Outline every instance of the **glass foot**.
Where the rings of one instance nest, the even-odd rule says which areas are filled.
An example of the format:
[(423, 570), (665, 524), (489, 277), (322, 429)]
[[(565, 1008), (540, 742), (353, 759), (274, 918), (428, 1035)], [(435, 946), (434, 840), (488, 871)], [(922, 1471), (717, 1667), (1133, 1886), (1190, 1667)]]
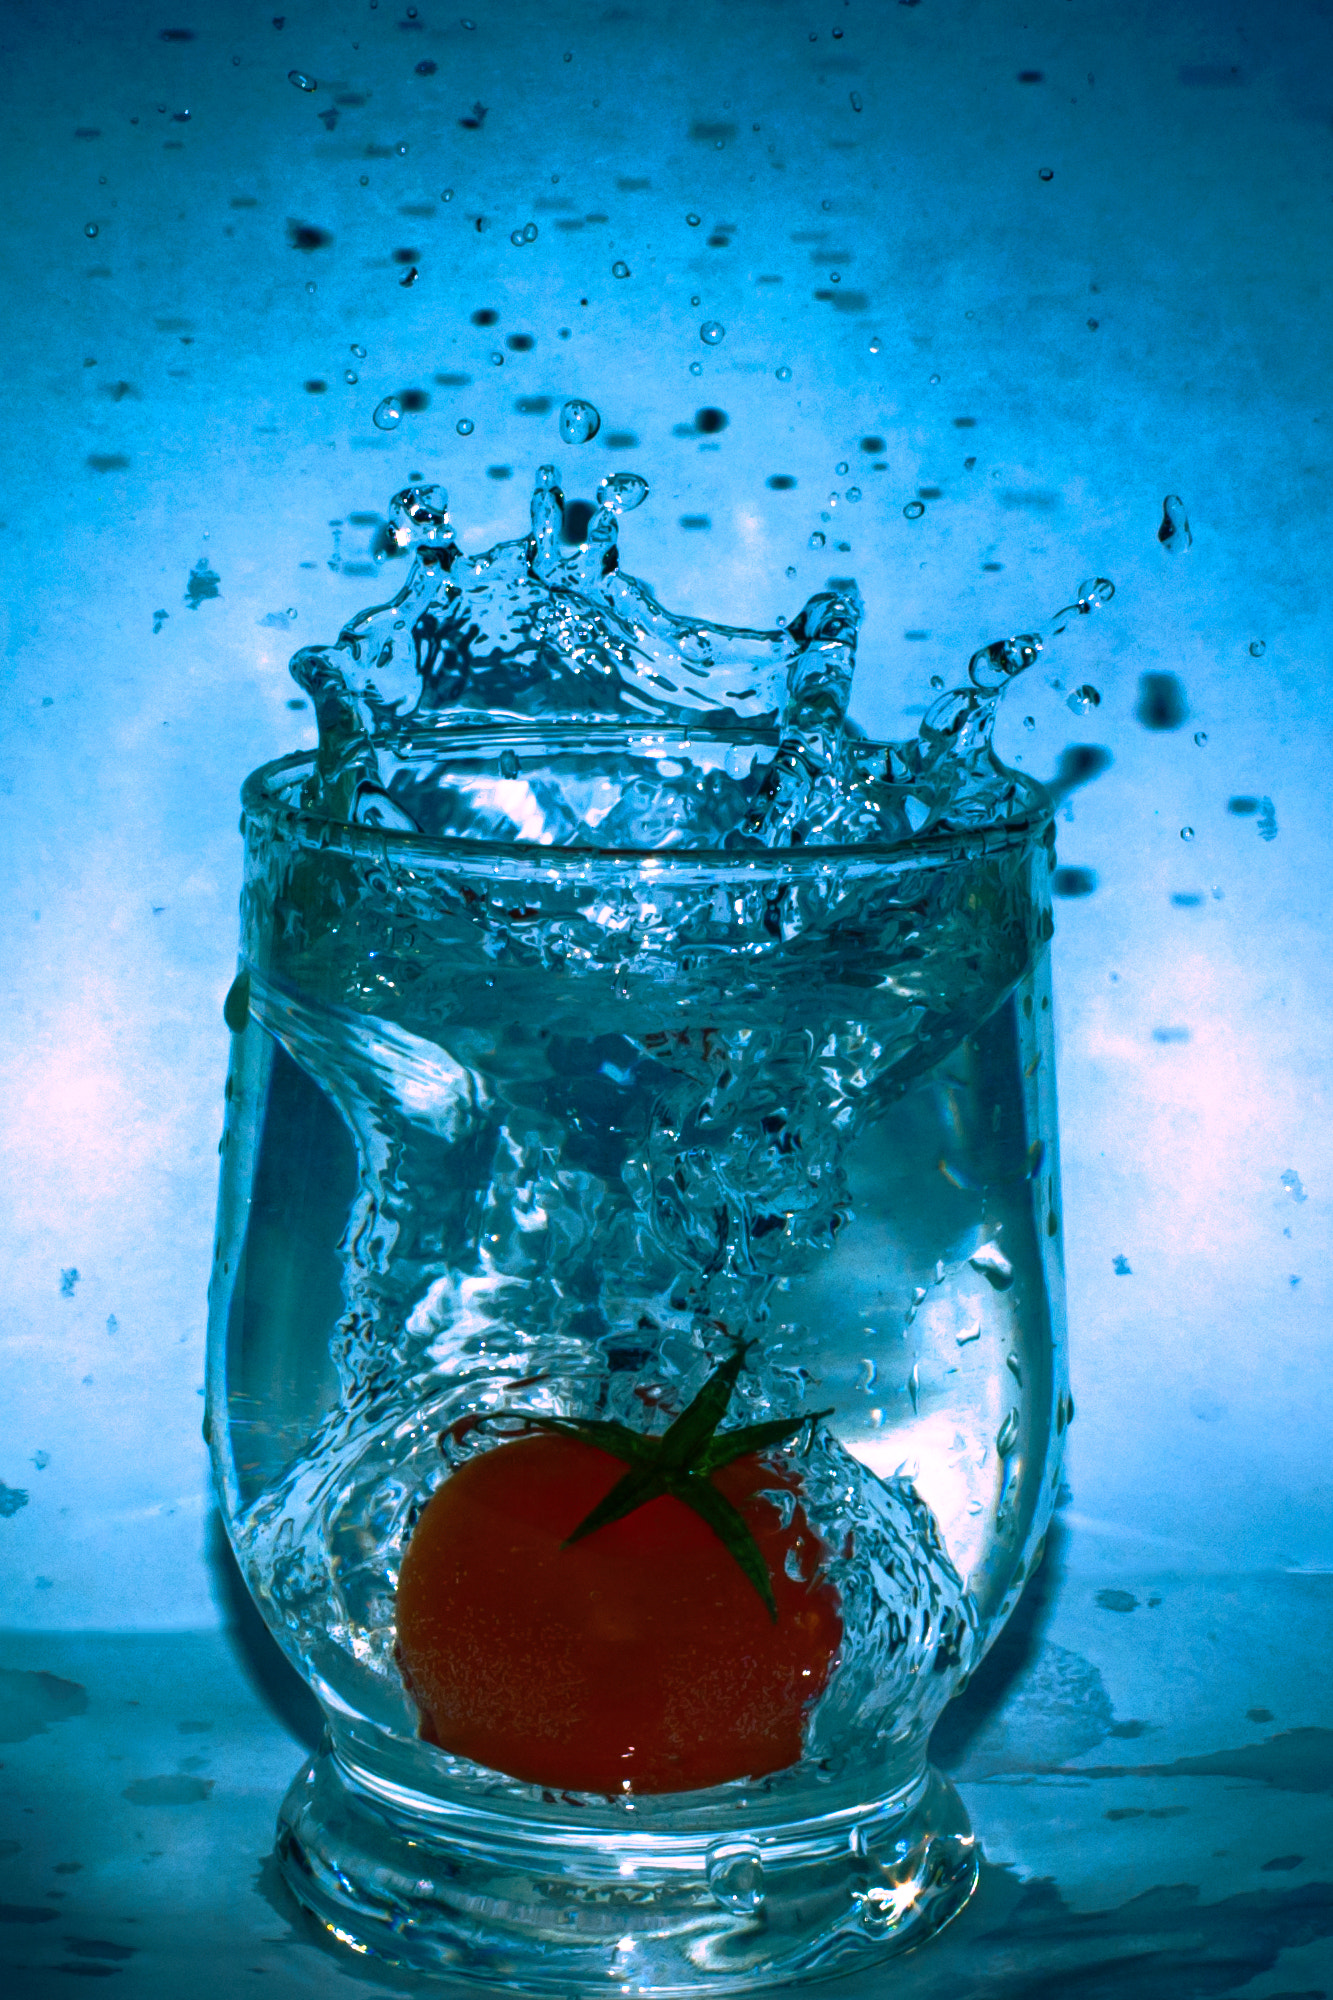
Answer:
[(710, 1836), (707, 1832), (623, 1831), (421, 1798), (349, 1770), (327, 1741), (294, 1782), (279, 1813), (277, 1855), (287, 1885), (332, 1936), (356, 1952), (400, 1966), (535, 1996), (736, 1994), (866, 1966), (924, 1942), (959, 1912), (975, 1887), (978, 1855), (964, 1808), (949, 1781), (929, 1767), (907, 1791), (811, 1819)]

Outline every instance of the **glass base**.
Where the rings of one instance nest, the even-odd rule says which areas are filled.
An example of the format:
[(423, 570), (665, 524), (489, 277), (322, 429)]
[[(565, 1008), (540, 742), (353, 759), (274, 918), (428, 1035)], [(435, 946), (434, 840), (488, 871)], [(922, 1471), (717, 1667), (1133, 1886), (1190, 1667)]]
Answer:
[(959, 1912), (976, 1886), (976, 1844), (964, 1808), (950, 1783), (930, 1767), (905, 1791), (815, 1818), (721, 1836), (653, 1831), (600, 1834), (587, 1825), (423, 1800), (426, 1812), (412, 1810), (411, 1797), (348, 1768), (327, 1740), (290, 1787), (279, 1816), (277, 1855), (287, 1885), (332, 1936), (355, 1951), (395, 1965), (536, 1996), (736, 1994), (867, 1966), (922, 1943)]

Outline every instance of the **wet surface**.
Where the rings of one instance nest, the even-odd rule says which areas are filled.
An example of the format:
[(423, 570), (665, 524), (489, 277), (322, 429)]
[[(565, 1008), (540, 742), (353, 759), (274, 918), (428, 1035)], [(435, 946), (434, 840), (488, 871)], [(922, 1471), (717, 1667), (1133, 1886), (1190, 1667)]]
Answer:
[[(991, 1654), (937, 1728), (934, 1755), (960, 1788), (985, 1852), (979, 1891), (958, 1922), (918, 1954), (821, 1989), (876, 2000), (1309, 2000), (1333, 1991), (1333, 1747), (1325, 1663), (1333, 1646), (1333, 1577), (1185, 1578), (1162, 1572), (1091, 1578), (1069, 1570), (1060, 1538)], [(229, 2000), (250, 1989), (286, 2000), (323, 1994), (462, 1993), (458, 1987), (367, 1965), (321, 1937), (285, 1890), (270, 1856), (276, 1805), (318, 1730), (318, 1710), (263, 1628), (215, 1545), (216, 1588), (230, 1621), (224, 1634), (0, 1634), (0, 1714), (37, 1724), (5, 1749), (0, 1815), (0, 1989), (20, 2000), (49, 2000), (77, 1977), (112, 1977), (123, 2000)], [(1151, 1745), (1151, 1758), (1110, 1762), (1107, 1748), (1128, 1740)], [(1102, 1598), (1119, 1591), (1135, 1600), (1134, 1611), (1109, 1615)]]

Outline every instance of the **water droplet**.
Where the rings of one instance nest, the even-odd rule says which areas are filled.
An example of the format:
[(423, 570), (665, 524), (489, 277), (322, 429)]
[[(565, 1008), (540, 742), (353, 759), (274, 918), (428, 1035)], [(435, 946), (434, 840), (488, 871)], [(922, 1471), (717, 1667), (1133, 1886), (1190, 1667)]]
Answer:
[(777, 368), (775, 372), (776, 379), (782, 382), (786, 382), (792, 380), (792, 369), (788, 366), (784, 365)]
[(1195, 837), (1195, 829), (1191, 826), (1187, 825), (1180, 828), (1180, 838), (1187, 842), (1192, 841)]
[(358, 374), (355, 371), (349, 370), (344, 371), (344, 379), (347, 385), (354, 386), (358, 384), (359, 380)]
[(796, 577), (797, 573), (795, 565), (788, 565), (785, 569), (784, 574), (788, 580), (792, 580)]
[(720, 343), (725, 336), (726, 329), (721, 322), (714, 320), (703, 322), (700, 328), (700, 338), (707, 345), (714, 346)]
[(826, 545), (826, 536), (820, 531), (816, 530), (808, 537), (808, 546), (813, 550), (823, 549)]
[(501, 350), (497, 349), (491, 352), (490, 359), (493, 366), (501, 368), (504, 364), (504, 355)]
[(929, 377), (929, 382), (931, 386), (935, 386), (939, 385), (941, 378), (937, 372)]
[(1047, 168), (1039, 169), (1039, 178), (1044, 182), (1050, 182), (1053, 178), (1053, 170)]
[(835, 466), (835, 472), (838, 476), (842, 476), (846, 475), (849, 469), (849, 463), (845, 460), (837, 462)]
[(982, 1330), (979, 1320), (976, 1324), (963, 1329), (956, 1334), (956, 1344), (961, 1347), (979, 1340)]
[(855, 486), (847, 488), (845, 496), (848, 501), (854, 504), (860, 501), (862, 497), (862, 493), (860, 488)]
[(690, 299), (690, 304), (692, 308), (697, 308), (701, 303), (701, 299), (700, 295), (692, 295)]
[(1017, 1411), (1011, 1409), (1004, 1419), (996, 1438), (996, 1450), (1001, 1459), (1008, 1457), (1012, 1452), (1018, 1437), (1020, 1420)]
[(1023, 717), (1023, 726), (1026, 731), (1034, 731), (1036, 726), (1035, 718), (1030, 715)]
[(629, 266), (622, 260), (617, 260), (612, 266), (612, 275), (618, 279), (626, 279), (631, 275)]
[(539, 231), (535, 222), (531, 221), (523, 226), (522, 235), (523, 243), (530, 243), (538, 239)]
[(515, 228), (511, 233), (510, 240), (512, 245), (521, 246), (524, 240), (523, 232), (521, 228)]
[(314, 295), (317, 289), (316, 281), (311, 280), (306, 282), (305, 289), (308, 295)]
[(647, 498), (649, 490), (648, 482), (639, 474), (632, 472), (618, 472), (603, 479), (597, 488), (597, 499), (600, 506), (609, 514), (620, 515), (635, 510)]
[(409, 149), (407, 142), (401, 142), (396, 146), (396, 151), (399, 156), (404, 156), (408, 153)]
[(455, 191), (451, 188), (447, 188), (442, 191), (440, 199), (446, 203), (451, 202), (454, 198)]
[(869, 351), (873, 354), (877, 354), (881, 352), (883, 347), (883, 342), (879, 336), (875, 336), (871, 338), (869, 345)]
[(567, 401), (562, 408), (559, 421), (561, 435), (567, 442), (578, 443), (590, 441), (599, 431), (601, 422), (600, 413), (593, 404), (582, 399), (574, 398)]
[(369, 176), (366, 174), (362, 174), (359, 178), (359, 185), (366, 188), (369, 184)]
[(863, 108), (863, 101), (859, 92), (854, 90), (849, 93), (849, 100), (852, 110), (857, 113), (861, 112)]
[(877, 1377), (877, 1361), (872, 1357), (863, 1357), (859, 1363), (860, 1375), (857, 1386), (867, 1393), (874, 1387)]
[(721, 1907), (736, 1914), (752, 1915), (762, 1908), (764, 1900), (764, 1872), (759, 1849), (750, 1842), (735, 1840), (715, 1841), (707, 1851), (706, 1874), (710, 1892)]
[(86, 237), (90, 239), (95, 239), (99, 234), (99, 226), (94, 222), (89, 222), (85, 227), (84, 232)]
[(317, 88), (316, 80), (308, 75), (297, 70), (288, 72), (288, 82), (303, 92), (314, 92)]
[(1288, 1168), (1279, 1177), (1280, 1183), (1295, 1202), (1302, 1203), (1308, 1198), (1301, 1177), (1294, 1169)]
[(1194, 734), (1193, 740), (1196, 746), (1201, 747), (1206, 747), (1208, 740), (1208, 736), (1206, 731), (1199, 731)]
[(1076, 714), (1084, 714), (1100, 705), (1101, 698), (1099, 690), (1090, 684), (1083, 684), (1069, 695), (1066, 705), (1070, 711)]
[(697, 213), (691, 212), (686, 215), (685, 219), (688, 225), (692, 227), (696, 227), (700, 226), (701, 218)]
[(934, 674), (930, 676), (930, 685), (933, 691), (939, 691), (943, 689), (944, 685), (943, 677), (938, 674)]
[(1251, 642), (1248, 649), (1251, 656), (1255, 658), (1262, 657), (1266, 650), (1266, 642), (1260, 638)]
[(412, 265), (399, 280), (400, 286), (408, 289), (417, 283), (419, 276), (418, 266)]
[(1170, 552), (1175, 553), (1192, 546), (1192, 535), (1183, 502), (1178, 495), (1167, 495), (1164, 500), (1162, 521), (1157, 532), (1158, 541)]
[(402, 407), (397, 398), (390, 396), (384, 398), (373, 411), (373, 421), (376, 427), (384, 431), (391, 431), (397, 428), (402, 418)]
[(702, 373), (702, 362), (695, 360), (689, 364), (689, 372), (694, 376), (700, 376)]
[(473, 420), (466, 417), (460, 417), (455, 426), (457, 434), (465, 437), (473, 434), (475, 427)]
[(357, 359), (364, 360), (367, 355), (367, 350), (361, 345), (353, 342), (350, 347), (350, 351)]
[(972, 1269), (985, 1276), (995, 1290), (1006, 1290), (1012, 1285), (1014, 1277), (1013, 1266), (995, 1241), (982, 1244), (969, 1260)]
[(1021, 1363), (1016, 1355), (1012, 1353), (1006, 1356), (1006, 1365), (1021, 1388), (1023, 1379)]
[(918, 1412), (920, 1387), (919, 1363), (914, 1363), (908, 1378), (908, 1391), (914, 1413)]
[(909, 520), (918, 520), (924, 515), (925, 509), (924, 503), (917, 501), (911, 501), (904, 506), (902, 510), (904, 517)]
[(507, 749), (502, 752), (499, 760), (501, 773), (505, 779), (512, 780), (518, 777), (520, 768), (518, 756), (512, 749)]

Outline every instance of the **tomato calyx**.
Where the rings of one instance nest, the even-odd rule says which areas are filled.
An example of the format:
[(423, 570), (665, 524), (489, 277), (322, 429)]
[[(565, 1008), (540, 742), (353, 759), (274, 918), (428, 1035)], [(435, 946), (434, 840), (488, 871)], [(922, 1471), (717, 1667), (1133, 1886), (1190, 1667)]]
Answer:
[(663, 1434), (643, 1434), (615, 1420), (553, 1417), (521, 1413), (525, 1427), (574, 1438), (602, 1450), (627, 1464), (626, 1474), (562, 1542), (565, 1548), (665, 1494), (686, 1504), (717, 1536), (761, 1598), (772, 1621), (777, 1621), (777, 1609), (765, 1560), (744, 1516), (710, 1480), (710, 1474), (744, 1455), (777, 1447), (832, 1413), (831, 1409), (719, 1431), (745, 1360), (748, 1344), (743, 1342), (713, 1372), (694, 1398)]

